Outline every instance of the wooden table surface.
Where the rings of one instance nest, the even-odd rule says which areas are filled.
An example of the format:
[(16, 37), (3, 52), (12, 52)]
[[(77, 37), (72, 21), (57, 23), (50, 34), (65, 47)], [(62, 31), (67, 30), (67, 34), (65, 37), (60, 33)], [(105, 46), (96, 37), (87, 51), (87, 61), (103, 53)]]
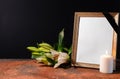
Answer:
[(37, 64), (35, 60), (25, 59), (0, 59), (0, 79), (120, 79), (120, 71), (115, 71), (114, 73), (110, 74), (106, 74), (100, 73), (98, 69), (94, 69), (82, 68), (77, 68), (71, 67), (66, 69), (62, 68), (60, 68), (54, 69), (53, 67), (49, 67), (39, 63), (38, 62)]

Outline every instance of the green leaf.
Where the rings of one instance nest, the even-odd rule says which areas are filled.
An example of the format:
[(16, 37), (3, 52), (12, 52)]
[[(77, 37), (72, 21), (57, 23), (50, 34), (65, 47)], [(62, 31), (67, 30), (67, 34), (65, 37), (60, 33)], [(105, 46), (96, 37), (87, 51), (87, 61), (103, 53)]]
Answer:
[(47, 49), (43, 47), (37, 48), (40, 50), (38, 51), (44, 52), (48, 52), (46, 53), (50, 52), (50, 49)]
[(32, 52), (33, 55), (40, 55), (40, 53), (38, 52)]
[(45, 52), (39, 52), (40, 54), (40, 56), (45, 56)]
[(46, 57), (42, 57), (41, 62), (42, 62), (46, 65), (52, 66), (51, 65), (53, 64), (51, 63), (50, 63)]
[(55, 65), (56, 63), (56, 61), (46, 56), (47, 61), (51, 63), (51, 65)]
[(68, 51), (68, 54), (69, 56), (72, 52), (72, 47), (71, 45)]
[(67, 48), (62, 48), (67, 52), (70, 50)]
[(53, 47), (49, 44), (44, 42), (37, 45), (41, 46), (39, 47), (43, 47), (49, 49), (53, 49)]
[(30, 46), (28, 47), (27, 48), (27, 49), (34, 52), (38, 52), (40, 50), (36, 47)]
[(64, 52), (65, 50), (68, 54), (69, 56), (72, 52), (72, 46), (68, 49), (69, 48), (64, 48)]
[(45, 56), (49, 58), (53, 59), (53, 55), (50, 53), (45, 53)]
[(32, 54), (32, 57), (30, 58), (35, 59), (41, 56), (39, 55)]
[(61, 29), (63, 30), (59, 33), (58, 42), (58, 49), (57, 49), (60, 53), (63, 49), (63, 45), (64, 33), (64, 29)]
[(34, 59), (42, 56), (45, 56), (45, 53), (43, 52), (32, 52), (32, 57), (30, 57)]

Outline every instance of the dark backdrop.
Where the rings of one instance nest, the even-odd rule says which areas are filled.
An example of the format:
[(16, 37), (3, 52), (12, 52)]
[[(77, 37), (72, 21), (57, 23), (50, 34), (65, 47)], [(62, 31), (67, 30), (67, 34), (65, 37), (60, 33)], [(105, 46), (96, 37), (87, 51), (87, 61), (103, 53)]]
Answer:
[[(74, 19), (74, 12), (77, 11), (107, 11), (120, 11), (120, 6), (119, 8), (120, 2), (119, 0), (98, 0), (100, 1), (94, 0), (0, 0), (0, 58), (30, 58), (30, 54), (26, 47), (32, 45), (36, 45), (36, 43), (39, 43), (43, 41), (48, 43), (53, 44), (57, 42), (57, 36), (60, 31), (64, 28), (65, 28), (65, 37), (64, 41), (66, 46), (70, 46), (72, 42), (73, 23)], [(118, 55), (120, 56), (119, 52)]]

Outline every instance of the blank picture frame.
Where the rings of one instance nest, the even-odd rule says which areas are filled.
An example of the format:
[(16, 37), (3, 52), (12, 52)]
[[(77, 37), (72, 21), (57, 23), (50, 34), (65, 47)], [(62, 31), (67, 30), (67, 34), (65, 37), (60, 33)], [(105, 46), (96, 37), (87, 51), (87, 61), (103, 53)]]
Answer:
[[(94, 68), (99, 68), (100, 60), (100, 56), (104, 54), (105, 54), (106, 50), (107, 50), (109, 54), (111, 54), (114, 58), (115, 61), (116, 57), (116, 50), (117, 40), (117, 36), (116, 32), (115, 32), (110, 24), (106, 18), (103, 14), (102, 12), (75, 12), (74, 21), (73, 39), (72, 48), (72, 65), (75, 66), (83, 67)], [(118, 21), (118, 13), (116, 12), (110, 12), (110, 13), (115, 19), (117, 23)], [(115, 62), (114, 63), (115, 65)]]

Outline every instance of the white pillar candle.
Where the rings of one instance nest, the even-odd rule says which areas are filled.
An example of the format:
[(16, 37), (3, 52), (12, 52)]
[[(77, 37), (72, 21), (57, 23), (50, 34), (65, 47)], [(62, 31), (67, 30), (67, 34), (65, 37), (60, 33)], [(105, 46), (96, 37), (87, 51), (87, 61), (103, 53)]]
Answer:
[(106, 50), (106, 54), (101, 56), (100, 59), (100, 72), (105, 73), (112, 73), (113, 71), (113, 56), (109, 55), (107, 51)]

